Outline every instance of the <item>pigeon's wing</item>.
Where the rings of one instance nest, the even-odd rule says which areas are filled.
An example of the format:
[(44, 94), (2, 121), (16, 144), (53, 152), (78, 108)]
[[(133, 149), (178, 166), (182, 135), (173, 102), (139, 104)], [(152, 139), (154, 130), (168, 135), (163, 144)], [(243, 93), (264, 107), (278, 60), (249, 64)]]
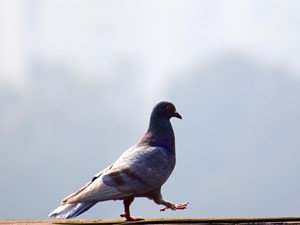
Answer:
[(66, 202), (71, 204), (75, 203), (88, 202), (96, 202), (109, 200), (113, 200), (122, 199), (131, 196), (135, 194), (134, 190), (130, 186), (130, 181), (125, 181), (121, 175), (123, 170), (125, 171), (128, 169), (126, 165), (121, 165), (109, 170), (104, 174), (103, 174), (91, 182), (92, 183), (87, 184), (83, 190), (72, 196)]
[(142, 196), (146, 193), (161, 187), (161, 186), (167, 179), (171, 173), (175, 165), (175, 154), (170, 155), (167, 150), (161, 147), (143, 146), (134, 146), (123, 153), (123, 154), (111, 167), (87, 184), (82, 190), (68, 198), (67, 203), (93, 202), (122, 199), (134, 196)]
[(61, 202), (62, 205), (68, 202), (69, 199), (73, 198), (73, 197), (78, 195), (91, 185), (92, 183), (104, 173), (108, 171), (108, 170), (112, 168), (113, 164), (112, 164), (95, 175), (94, 176), (91, 181), (90, 181), (87, 183), (81, 188), (77, 191), (71, 194), (64, 198)]

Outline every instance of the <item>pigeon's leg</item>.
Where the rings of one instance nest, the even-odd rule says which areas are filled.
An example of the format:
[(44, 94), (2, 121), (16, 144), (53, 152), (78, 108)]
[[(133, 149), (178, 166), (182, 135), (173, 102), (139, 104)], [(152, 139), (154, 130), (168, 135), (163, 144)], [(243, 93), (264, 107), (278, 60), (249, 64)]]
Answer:
[(125, 218), (127, 222), (128, 221), (137, 221), (144, 220), (140, 217), (135, 217), (137, 218), (130, 216), (130, 206), (134, 199), (135, 198), (127, 198), (126, 200), (125, 198), (123, 202), (124, 206), (124, 213), (120, 215), (120, 216)]
[(181, 210), (186, 209), (189, 203), (178, 204), (167, 201), (163, 199), (161, 193), (160, 193), (154, 198), (153, 199), (155, 203), (164, 205), (165, 207), (160, 210), (161, 211), (165, 211), (170, 208), (170, 209), (175, 210)]

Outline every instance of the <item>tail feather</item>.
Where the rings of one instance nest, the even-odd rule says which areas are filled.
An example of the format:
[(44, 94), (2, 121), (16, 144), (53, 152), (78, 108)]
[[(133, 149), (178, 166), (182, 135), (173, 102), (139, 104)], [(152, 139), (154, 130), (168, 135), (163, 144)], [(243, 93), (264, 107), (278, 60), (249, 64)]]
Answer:
[(86, 203), (68, 204), (62, 205), (57, 208), (49, 214), (49, 217), (53, 217), (59, 219), (66, 219), (75, 217), (81, 214), (89, 209), (97, 203), (90, 202), (92, 203)]

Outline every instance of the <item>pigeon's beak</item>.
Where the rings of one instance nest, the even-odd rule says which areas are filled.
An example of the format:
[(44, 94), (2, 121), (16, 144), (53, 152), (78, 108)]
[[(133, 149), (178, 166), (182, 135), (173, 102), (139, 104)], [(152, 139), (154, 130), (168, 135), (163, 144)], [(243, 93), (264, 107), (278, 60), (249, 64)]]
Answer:
[(175, 117), (181, 119), (182, 119), (182, 117), (179, 113), (175, 111), (174, 116)]

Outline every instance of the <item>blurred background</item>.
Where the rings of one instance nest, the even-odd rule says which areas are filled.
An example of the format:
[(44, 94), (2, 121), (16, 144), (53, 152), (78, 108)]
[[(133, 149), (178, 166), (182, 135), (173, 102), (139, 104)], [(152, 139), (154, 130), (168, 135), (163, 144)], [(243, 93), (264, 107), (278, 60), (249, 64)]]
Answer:
[[(174, 172), (163, 188), (164, 198), (176, 202), (191, 202), (188, 210), (160, 212), (160, 207), (146, 199), (136, 199), (131, 209), (134, 216), (155, 217), (244, 217), (299, 216), (300, 212), (300, 43), (300, 1), (293, 0), (191, 1), (164, 0), (126, 1), (109, 0), (95, 1), (64, 0), (60, 1), (42, 0), (0, 0), (0, 181), (0, 219), (46, 219), (48, 214), (59, 205), (60, 200), (86, 183), (99, 171), (113, 162), (126, 149), (138, 141), (147, 128), (151, 110), (158, 101), (164, 100), (173, 101), (184, 120), (172, 119), (177, 145), (177, 164)], [(79, 218), (118, 218), (123, 209), (122, 202), (111, 201), (98, 204)]]

